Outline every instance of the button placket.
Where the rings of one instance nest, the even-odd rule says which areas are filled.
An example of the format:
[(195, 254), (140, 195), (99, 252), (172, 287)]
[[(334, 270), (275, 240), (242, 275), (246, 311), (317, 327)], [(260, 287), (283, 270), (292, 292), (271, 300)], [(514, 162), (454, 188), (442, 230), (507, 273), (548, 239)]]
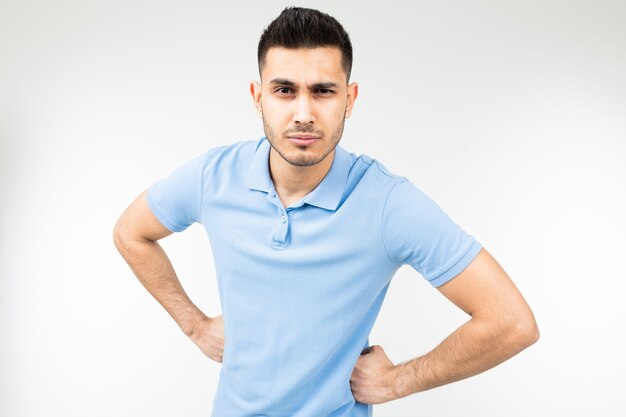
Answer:
[(268, 194), (268, 200), (277, 208), (277, 221), (276, 221), (272, 238), (272, 243), (275, 248), (283, 248), (287, 246), (287, 237), (289, 229), (289, 217), (286, 211), (277, 195), (275, 190), (272, 188)]
[(281, 243), (286, 244), (286, 241), (289, 227), (288, 216), (286, 212), (281, 208), (279, 211), (279, 216), (274, 235), (274, 240)]

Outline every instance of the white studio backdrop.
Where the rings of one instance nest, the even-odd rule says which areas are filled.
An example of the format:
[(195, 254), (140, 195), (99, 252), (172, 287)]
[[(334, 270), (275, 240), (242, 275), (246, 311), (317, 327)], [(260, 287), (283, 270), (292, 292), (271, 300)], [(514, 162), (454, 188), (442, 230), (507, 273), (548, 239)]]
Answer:
[[(457, 1), (386, 1), (370, 7), (361, 2), (305, 2), (296, 5), (318, 8), (335, 16), (349, 31), (355, 48), (353, 80), (360, 82), (360, 94), (341, 143), (347, 150), (376, 157), (394, 173), (408, 177), (499, 260), (532, 306), (542, 334), (539, 342), (504, 364), (473, 378), (375, 407), (374, 416), (487, 416), (626, 415), (622, 394), (626, 352), (623, 254), (626, 225), (626, 5), (621, 1)], [(10, 417), (61, 416), (209, 416), (221, 366), (202, 355), (138, 281), (113, 246), (112, 229), (119, 215), (141, 191), (188, 159), (212, 147), (263, 135), (248, 93), (249, 81), (257, 79), (256, 46), (261, 31), (288, 3), (273, 1), (0, 1), (0, 415)], [(369, 343), (382, 345), (395, 363), (424, 354), (468, 318), (407, 266), (394, 277)], [(221, 314), (209, 243), (200, 224), (161, 240), (192, 300), (210, 316)]]

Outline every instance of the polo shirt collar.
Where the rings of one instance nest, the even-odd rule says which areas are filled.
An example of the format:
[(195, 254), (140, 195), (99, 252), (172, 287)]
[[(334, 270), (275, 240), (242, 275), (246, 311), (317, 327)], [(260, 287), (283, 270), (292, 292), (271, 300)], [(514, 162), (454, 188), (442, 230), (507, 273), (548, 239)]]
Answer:
[(269, 192), (273, 186), (269, 172), (268, 165), (270, 146), (269, 142), (266, 138), (262, 138), (259, 142), (250, 162), (248, 170), (245, 185), (250, 189), (267, 192)]
[[(347, 180), (348, 174), (353, 163), (351, 155), (340, 146), (336, 146), (333, 162), (329, 171), (320, 184), (305, 197), (301, 202), (329, 210), (336, 210), (344, 191)], [(269, 172), (268, 166), (269, 154), (271, 146), (266, 138), (263, 138), (258, 145), (250, 163), (245, 182), (246, 186), (250, 189), (267, 192), (273, 189), (273, 184)]]

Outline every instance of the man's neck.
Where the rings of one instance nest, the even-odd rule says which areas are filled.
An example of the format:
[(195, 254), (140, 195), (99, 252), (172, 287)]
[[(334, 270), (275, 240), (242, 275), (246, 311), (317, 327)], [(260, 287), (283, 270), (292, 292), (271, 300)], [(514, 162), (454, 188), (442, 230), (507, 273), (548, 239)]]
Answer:
[(291, 165), (286, 161), (272, 148), (269, 157), (269, 171), (274, 187), (284, 206), (287, 207), (298, 201), (312, 191), (324, 179), (331, 167), (335, 153), (335, 149), (323, 160), (315, 165), (303, 167)]

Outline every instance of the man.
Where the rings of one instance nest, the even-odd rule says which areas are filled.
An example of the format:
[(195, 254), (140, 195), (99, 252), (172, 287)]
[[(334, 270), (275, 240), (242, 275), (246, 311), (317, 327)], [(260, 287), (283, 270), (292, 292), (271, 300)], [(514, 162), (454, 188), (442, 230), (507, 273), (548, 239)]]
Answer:
[[(353, 53), (348, 35), (336, 19), (312, 9), (287, 8), (264, 31), (257, 50), (261, 82), (249, 86), (257, 112), (263, 121), (265, 138), (215, 148), (189, 161), (142, 193), (121, 216), (113, 232), (116, 246), (147, 290), (158, 300), (188, 336), (209, 358), (222, 363), (219, 386), (214, 401), (213, 416), (370, 416), (372, 406), (475, 375), (515, 355), (538, 339), (538, 331), (532, 312), (504, 270), (476, 240), (454, 223), (437, 205), (403, 177), (394, 176), (377, 161), (365, 156), (355, 156), (338, 146), (346, 119), (351, 116), (359, 85), (349, 81)], [(380, 346), (368, 346), (368, 336), (378, 314), (392, 276), (402, 264), (410, 264), (447, 298), (472, 317), (426, 355), (394, 365)], [(222, 315), (209, 319), (189, 300), (158, 240), (195, 222), (203, 224), (210, 239), (216, 267)]]

